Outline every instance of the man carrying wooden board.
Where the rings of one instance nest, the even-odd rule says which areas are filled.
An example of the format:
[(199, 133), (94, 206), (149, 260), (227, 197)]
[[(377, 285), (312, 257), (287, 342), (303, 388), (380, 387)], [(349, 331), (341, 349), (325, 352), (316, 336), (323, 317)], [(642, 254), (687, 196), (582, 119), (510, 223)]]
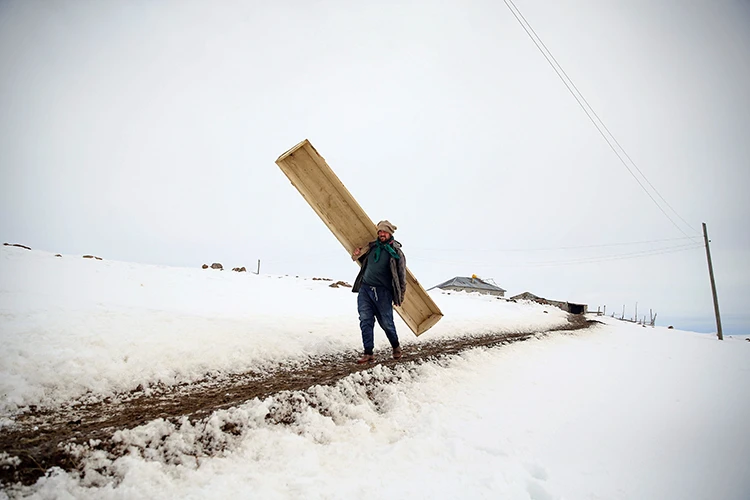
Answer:
[[(308, 140), (304, 140), (281, 155), (276, 162), (283, 172), (351, 256), (356, 248), (367, 247), (367, 254), (372, 247), (366, 243), (378, 238), (377, 227), (338, 178), (322, 156), (317, 151)], [(409, 294), (404, 298), (403, 293), (405, 287), (399, 282), (402, 290), (394, 295), (400, 302), (394, 308), (409, 329), (417, 336), (423, 334), (436, 324), (443, 316), (438, 306), (413, 275), (407, 267), (401, 270), (401, 280), (405, 271), (405, 280), (409, 288)], [(395, 226), (391, 226), (390, 236), (395, 230)]]
[(357, 304), (364, 350), (363, 356), (356, 361), (360, 364), (374, 363), (374, 325), (375, 319), (384, 331), (392, 347), (394, 360), (403, 357), (393, 317), (393, 305), (400, 306), (403, 302), (406, 289), (406, 261), (399, 242), (394, 239), (393, 234), (397, 228), (386, 219), (377, 224), (377, 239), (369, 243), (367, 249), (357, 248), (353, 251), (352, 258), (361, 262), (361, 268), (353, 286), (353, 292), (358, 293)]

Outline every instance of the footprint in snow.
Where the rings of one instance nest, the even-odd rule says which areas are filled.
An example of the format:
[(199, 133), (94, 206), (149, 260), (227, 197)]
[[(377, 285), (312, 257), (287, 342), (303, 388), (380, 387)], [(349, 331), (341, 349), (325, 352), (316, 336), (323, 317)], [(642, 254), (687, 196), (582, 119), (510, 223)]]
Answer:
[(526, 463), (525, 466), (527, 470), (532, 477), (541, 481), (547, 480), (549, 476), (545, 468), (538, 464), (532, 463)]
[(553, 500), (554, 497), (536, 480), (529, 480), (527, 484), (527, 491), (529, 495), (532, 500)]

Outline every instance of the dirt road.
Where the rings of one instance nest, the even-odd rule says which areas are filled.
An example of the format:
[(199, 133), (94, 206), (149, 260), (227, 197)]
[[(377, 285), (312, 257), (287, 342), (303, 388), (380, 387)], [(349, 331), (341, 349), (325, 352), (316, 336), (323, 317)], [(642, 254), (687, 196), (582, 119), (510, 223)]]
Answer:
[[(330, 385), (355, 372), (370, 369), (373, 365), (361, 366), (353, 363), (357, 353), (339, 353), (334, 356), (314, 358), (303, 364), (280, 365), (271, 373), (246, 373), (219, 378), (209, 378), (192, 384), (158, 388), (121, 395), (116, 399), (87, 404), (73, 404), (54, 410), (33, 409), (17, 417), (15, 425), (0, 430), (0, 455), (17, 456), (21, 464), (0, 466), (0, 482), (6, 484), (18, 482), (32, 484), (54, 465), (68, 471), (79, 468), (78, 460), (60, 445), (101, 440), (104, 449), (116, 430), (131, 429), (157, 418), (173, 421), (186, 415), (192, 422), (202, 419), (217, 410), (233, 407), (255, 398), (262, 399), (283, 391), (301, 391), (316, 385)], [(428, 341), (409, 347), (400, 361), (394, 361), (384, 353), (377, 360), (378, 364), (389, 366), (399, 363), (427, 363), (471, 349), (492, 347), (555, 333), (549, 331), (490, 335), (435, 341)], [(555, 330), (559, 332), (578, 330), (598, 322), (571, 315), (567, 326)]]

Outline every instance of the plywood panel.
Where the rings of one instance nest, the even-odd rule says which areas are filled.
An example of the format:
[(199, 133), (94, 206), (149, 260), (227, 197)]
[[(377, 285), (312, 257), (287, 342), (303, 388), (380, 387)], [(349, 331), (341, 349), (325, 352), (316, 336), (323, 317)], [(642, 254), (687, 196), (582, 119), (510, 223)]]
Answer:
[[(377, 238), (377, 228), (372, 221), (308, 140), (304, 140), (279, 157), (276, 162), (280, 168), (336, 237), (350, 255), (358, 247), (366, 247), (369, 242)], [(415, 335), (420, 335), (436, 324), (443, 315), (430, 296), (407, 268), (407, 289), (403, 305), (394, 308)]]

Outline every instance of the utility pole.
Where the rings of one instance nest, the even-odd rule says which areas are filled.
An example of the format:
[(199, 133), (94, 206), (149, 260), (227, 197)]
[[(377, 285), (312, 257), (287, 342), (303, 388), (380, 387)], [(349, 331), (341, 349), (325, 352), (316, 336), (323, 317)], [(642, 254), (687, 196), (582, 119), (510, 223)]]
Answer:
[(719, 340), (723, 340), (723, 335), (720, 316), (718, 300), (714, 276), (709, 244), (710, 241), (708, 237), (706, 224), (702, 223), (705, 246), (707, 258), (710, 280), (712, 291), (714, 308), (717, 328), (717, 335)]

